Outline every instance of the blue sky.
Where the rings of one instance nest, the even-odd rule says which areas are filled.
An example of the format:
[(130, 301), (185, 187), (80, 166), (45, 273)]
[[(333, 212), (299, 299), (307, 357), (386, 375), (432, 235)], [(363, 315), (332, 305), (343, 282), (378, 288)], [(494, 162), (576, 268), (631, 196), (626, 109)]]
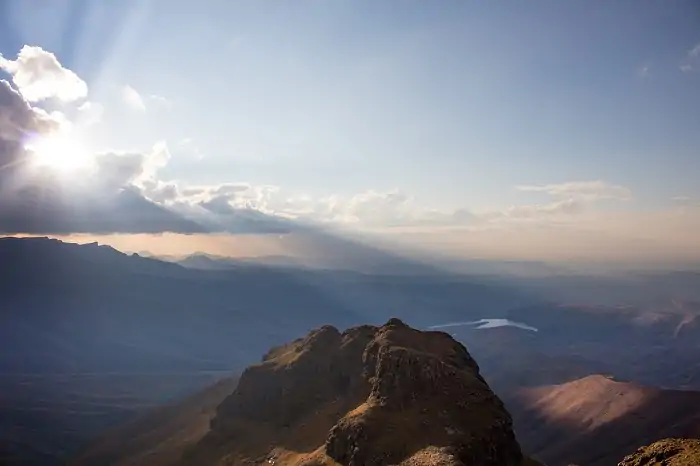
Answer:
[(36, 105), (61, 111), (77, 122), (84, 120), (76, 106), (87, 101), (101, 109), (89, 124), (76, 123), (81, 144), (93, 151), (147, 151), (160, 140), (167, 144), (170, 159), (158, 169), (158, 181), (177, 184), (178, 189), (236, 183), (256, 188), (257, 204), (250, 198), (226, 198), (231, 206), (252, 206), (272, 215), (305, 215), (318, 222), (352, 217), (356, 223), (406, 225), (409, 217), (425, 228), (454, 220), (455, 212), (469, 212), (469, 220), (542, 216), (550, 223), (555, 212), (573, 224), (584, 214), (615, 212), (655, 214), (700, 203), (700, 48), (700, 8), (695, 1), (463, 2), (312, 0), (297, 2), (233, 1), (0, 1), (0, 54), (12, 61), (26, 44), (53, 53), (64, 68), (73, 71), (90, 89), (84, 100), (60, 105), (48, 100)]

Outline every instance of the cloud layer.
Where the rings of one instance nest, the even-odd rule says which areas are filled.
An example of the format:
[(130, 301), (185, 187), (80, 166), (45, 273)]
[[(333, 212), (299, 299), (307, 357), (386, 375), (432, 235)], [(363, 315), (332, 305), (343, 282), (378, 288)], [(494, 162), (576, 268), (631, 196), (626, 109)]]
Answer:
[(559, 199), (568, 199), (592, 201), (605, 200), (629, 200), (632, 196), (631, 190), (627, 187), (606, 183), (608, 182), (600, 181), (579, 181), (556, 184), (540, 185), (527, 185), (519, 186), (515, 189), (525, 192), (540, 192)]
[[(195, 186), (185, 180), (164, 178), (164, 169), (174, 156), (201, 158), (201, 153), (191, 138), (173, 144), (173, 154), (164, 140), (142, 150), (123, 151), (118, 148), (91, 155), (90, 168), (74, 177), (63, 177), (49, 168), (33, 166), (28, 148), (33, 142), (49, 135), (67, 133), (72, 128), (100, 124), (104, 108), (99, 102), (86, 100), (89, 87), (77, 74), (63, 66), (56, 56), (38, 47), (24, 46), (15, 60), (0, 57), (0, 67), (11, 80), (0, 80), (0, 232), (45, 234), (180, 233), (286, 234), (336, 226), (348, 229), (394, 231), (452, 231), (457, 236), (480, 231), (489, 239), (497, 237), (492, 231), (520, 231), (546, 228), (549, 235), (556, 231), (550, 227), (593, 224), (591, 218), (602, 211), (608, 203), (627, 202), (634, 198), (628, 187), (599, 180), (584, 180), (548, 184), (515, 186), (526, 203), (485, 210), (473, 210), (466, 204), (455, 207), (427, 206), (400, 189), (370, 190), (348, 195), (311, 196), (304, 193), (288, 191), (278, 186), (235, 181)], [(156, 105), (169, 105), (168, 101), (155, 95), (143, 95), (126, 84), (122, 89), (123, 100), (136, 111), (143, 112)], [(691, 199), (676, 200), (679, 215), (689, 215), (697, 210)], [(74, 121), (68, 121), (60, 104), (72, 104)], [(51, 101), (51, 113), (41, 107)], [(693, 51), (688, 58), (697, 58)]]

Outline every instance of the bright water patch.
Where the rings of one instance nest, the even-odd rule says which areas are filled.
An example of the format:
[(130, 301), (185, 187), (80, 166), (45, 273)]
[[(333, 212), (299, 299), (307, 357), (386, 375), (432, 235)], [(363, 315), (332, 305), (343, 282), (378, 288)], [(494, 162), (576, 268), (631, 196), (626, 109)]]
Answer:
[(520, 328), (525, 330), (537, 332), (539, 329), (521, 322), (518, 322), (507, 319), (498, 318), (496, 319), (482, 319), (475, 321), (459, 322), (437, 325), (429, 327), (431, 329), (439, 329), (453, 327), (467, 326), (476, 329), (481, 329), (494, 328), (508, 326)]

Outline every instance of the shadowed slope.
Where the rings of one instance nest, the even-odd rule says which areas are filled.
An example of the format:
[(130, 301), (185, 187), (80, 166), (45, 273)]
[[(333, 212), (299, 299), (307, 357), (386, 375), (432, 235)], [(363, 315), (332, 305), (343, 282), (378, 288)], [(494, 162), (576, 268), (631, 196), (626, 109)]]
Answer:
[(216, 407), (236, 386), (236, 379), (230, 378), (221, 381), (179, 403), (158, 408), (134, 420), (108, 432), (87, 450), (68, 465), (73, 466), (88, 466), (102, 464), (117, 466), (145, 464), (171, 464), (179, 460), (184, 449), (200, 440), (209, 431), (209, 423), (214, 415)]

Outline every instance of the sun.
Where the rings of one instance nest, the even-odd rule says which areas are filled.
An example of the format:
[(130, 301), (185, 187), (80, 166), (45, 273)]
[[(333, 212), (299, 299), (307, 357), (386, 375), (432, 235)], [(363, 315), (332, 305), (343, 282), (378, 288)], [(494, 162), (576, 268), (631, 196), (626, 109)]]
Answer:
[(30, 153), (31, 161), (35, 166), (46, 167), (59, 172), (66, 173), (70, 173), (83, 170), (89, 167), (92, 161), (92, 157), (88, 151), (79, 140), (68, 133), (58, 133), (41, 137), (31, 143), (27, 148)]

